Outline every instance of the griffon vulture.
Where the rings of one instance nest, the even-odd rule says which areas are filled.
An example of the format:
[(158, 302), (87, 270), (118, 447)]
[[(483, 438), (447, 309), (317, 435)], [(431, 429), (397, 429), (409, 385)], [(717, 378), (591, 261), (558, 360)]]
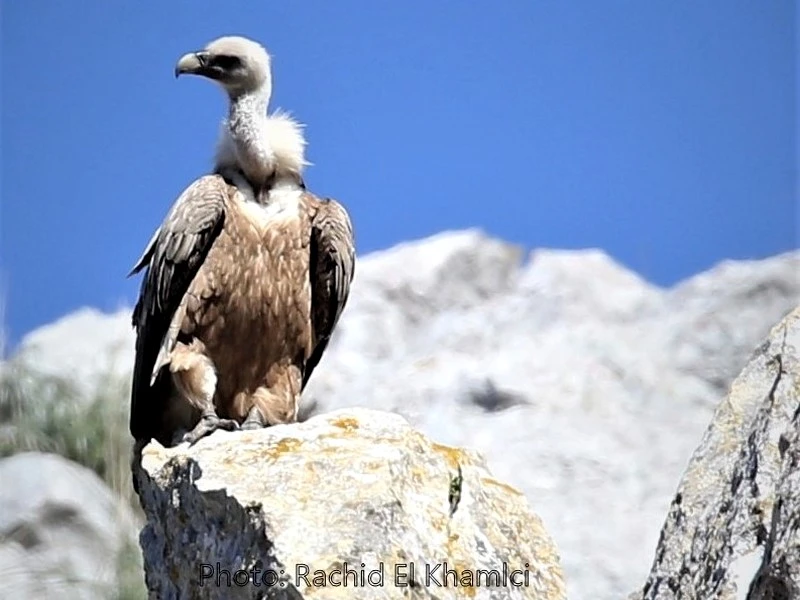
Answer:
[(176, 200), (129, 275), (145, 270), (132, 321), (137, 336), (132, 385), (130, 432), (138, 443), (156, 439), (166, 446), (183, 441), (193, 443), (218, 429), (252, 429), (296, 420), (300, 396), (319, 361), (347, 302), (355, 261), (353, 229), (346, 209), (335, 200), (319, 198), (306, 189), (303, 180), (305, 141), (300, 126), (285, 114), (266, 115), (272, 89), (270, 57), (261, 45), (242, 37), (223, 37), (179, 59), (174, 75), (193, 74), (218, 82), (229, 98), (228, 116), (222, 124), (214, 171), (194, 181)]

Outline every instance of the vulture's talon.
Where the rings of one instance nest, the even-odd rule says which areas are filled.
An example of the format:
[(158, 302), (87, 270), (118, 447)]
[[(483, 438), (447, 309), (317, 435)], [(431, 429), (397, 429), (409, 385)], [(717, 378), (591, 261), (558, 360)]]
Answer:
[(241, 425), (240, 429), (244, 431), (249, 431), (261, 429), (265, 427), (260, 421), (252, 420), (247, 420)]
[(215, 415), (204, 415), (194, 428), (183, 436), (183, 442), (187, 442), (192, 446), (202, 438), (210, 435), (218, 430), (235, 431), (240, 428), (237, 421), (230, 419), (221, 419)]
[(247, 417), (240, 427), (243, 430), (251, 430), (249, 431), (265, 428), (267, 425), (260, 411), (257, 407), (253, 407), (250, 411)]

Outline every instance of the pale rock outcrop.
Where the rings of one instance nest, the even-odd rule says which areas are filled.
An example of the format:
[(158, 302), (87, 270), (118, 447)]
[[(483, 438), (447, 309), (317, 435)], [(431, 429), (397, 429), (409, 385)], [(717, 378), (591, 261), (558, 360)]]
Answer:
[[(724, 396), (731, 382), (741, 371), (752, 349), (766, 334), (769, 328), (800, 302), (800, 252), (780, 254), (768, 260), (725, 261), (708, 271), (689, 279), (668, 292), (665, 299), (668, 309), (663, 316), (666, 320), (660, 329), (665, 337), (664, 343), (678, 370), (708, 383), (719, 396)], [(717, 402), (717, 394), (709, 393), (704, 400), (714, 407)]]
[[(726, 261), (667, 290), (651, 284), (600, 250), (536, 249), (526, 257), (519, 247), (474, 230), (449, 232), (359, 257), (350, 301), (328, 351), (311, 380), (301, 407), (304, 413), (315, 404), (317, 414), (356, 405), (397, 412), (425, 434), (442, 443), (473, 448), (484, 455), (493, 474), (524, 491), (559, 546), (571, 600), (617, 600), (643, 582), (652, 563), (653, 551), (677, 485), (731, 379), (745, 366), (751, 351), (785, 314), (800, 303), (800, 251), (757, 260)], [(133, 338), (129, 311), (113, 315), (78, 314), (46, 327), (47, 341), (36, 331), (23, 341), (23, 348), (37, 342), (36, 366), (69, 374), (72, 365), (100, 366), (113, 348), (123, 347), (122, 364), (132, 365)]]
[(650, 600), (680, 599), (685, 600), (788, 600), (800, 597), (800, 311), (799, 307), (777, 325), (752, 355), (748, 364), (732, 384), (729, 394), (718, 407), (700, 445), (695, 452), (674, 497), (658, 543), (652, 568), (642, 592), (630, 597)]
[(68, 598), (76, 600), (106, 600), (115, 594), (118, 581), (118, 558), (127, 546), (135, 545), (138, 526), (129, 508), (118, 501), (95, 473), (58, 455), (28, 452), (0, 459), (0, 598)]
[(404, 354), (408, 343), (412, 343), (420, 328), (427, 326), (433, 317), (441, 313), (462, 310), (481, 305), (489, 299), (509, 292), (515, 285), (523, 253), (521, 248), (486, 236), (477, 230), (467, 230), (460, 232), (447, 232), (432, 236), (422, 242), (409, 242), (359, 258), (346, 313), (336, 331), (333, 342), (343, 348), (355, 350), (346, 358), (363, 363), (365, 359), (371, 363)]
[[(319, 416), (301, 424), (277, 426), (255, 432), (217, 433), (191, 447), (183, 445), (168, 450), (153, 442), (144, 449), (139, 473), (141, 499), (148, 521), (141, 535), (149, 597), (164, 600), (180, 598), (425, 598), (566, 599), (566, 593), (557, 548), (522, 493), (493, 477), (477, 453), (436, 444), (395, 414), (354, 408)], [(450, 517), (450, 490), (460, 464), (463, 478), (455, 511)], [(236, 585), (236, 571), (250, 571), (258, 584)], [(498, 582), (480, 571), (495, 570), (502, 579), (505, 565), (508, 580)], [(346, 568), (358, 575), (348, 575), (343, 586), (337, 570)]]
[(131, 322), (131, 312), (130, 308), (107, 314), (93, 308), (82, 308), (34, 331), (24, 337), (12, 359), (0, 365), (0, 377), (5, 371), (21, 366), (27, 374), (68, 378), (77, 391), (76, 397), (88, 401), (112, 381), (129, 378), (134, 356), (133, 336)]
[(588, 316), (595, 319), (599, 317), (621, 320), (637, 318), (662, 308), (663, 302), (661, 290), (633, 272), (623, 268), (600, 249), (568, 250), (538, 249), (532, 252), (520, 279), (520, 289), (547, 299), (571, 316)]

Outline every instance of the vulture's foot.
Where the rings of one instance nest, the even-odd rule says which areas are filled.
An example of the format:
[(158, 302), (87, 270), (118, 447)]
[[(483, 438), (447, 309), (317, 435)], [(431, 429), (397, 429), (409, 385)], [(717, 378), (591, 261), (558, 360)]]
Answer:
[(241, 426), (241, 430), (255, 430), (265, 428), (267, 424), (263, 416), (258, 408), (254, 406), (249, 412), (247, 417)]
[(182, 441), (193, 445), (201, 439), (213, 433), (217, 430), (234, 431), (239, 429), (239, 425), (236, 420), (228, 419), (221, 419), (213, 412), (208, 412), (203, 414), (200, 420), (192, 430), (184, 435)]

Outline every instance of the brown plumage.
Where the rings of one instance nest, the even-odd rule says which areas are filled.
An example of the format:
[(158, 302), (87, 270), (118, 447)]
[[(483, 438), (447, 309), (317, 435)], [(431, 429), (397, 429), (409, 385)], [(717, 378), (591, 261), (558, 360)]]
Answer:
[(354, 243), (351, 222), (344, 208), (334, 200), (318, 198), (301, 187), (264, 191), (270, 200), (258, 203), (220, 173), (199, 178), (179, 197), (131, 274), (147, 267), (132, 321), (137, 333), (130, 426), (136, 440), (155, 438), (167, 446), (182, 439), (193, 442), (216, 429), (248, 428), (296, 421), (298, 399), (321, 358), (346, 303), (354, 270)]

